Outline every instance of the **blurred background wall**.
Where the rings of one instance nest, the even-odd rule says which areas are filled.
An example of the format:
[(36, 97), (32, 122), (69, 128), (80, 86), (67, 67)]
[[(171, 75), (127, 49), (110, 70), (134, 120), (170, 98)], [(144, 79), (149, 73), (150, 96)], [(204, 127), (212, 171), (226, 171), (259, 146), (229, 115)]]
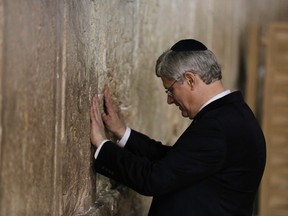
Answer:
[(0, 141), (0, 215), (6, 216), (73, 215), (126, 215), (146, 215), (150, 198), (145, 198), (109, 179), (94, 173), (91, 166), (93, 152), (89, 138), (89, 108), (91, 95), (97, 91), (101, 93), (105, 84), (110, 87), (115, 105), (129, 126), (145, 133), (168, 144), (172, 144), (190, 121), (182, 119), (178, 110), (166, 104), (166, 98), (161, 81), (154, 74), (155, 61), (159, 55), (177, 41), (184, 38), (194, 38), (201, 41), (216, 54), (223, 70), (223, 81), (226, 87), (232, 90), (241, 89), (245, 86), (245, 66), (247, 59), (247, 38), (251, 24), (257, 24), (261, 35), (265, 31), (269, 23), (275, 21), (288, 21), (288, 1), (278, 0), (100, 0), (30, 0), (23, 1), (10, 0), (0, 0)]

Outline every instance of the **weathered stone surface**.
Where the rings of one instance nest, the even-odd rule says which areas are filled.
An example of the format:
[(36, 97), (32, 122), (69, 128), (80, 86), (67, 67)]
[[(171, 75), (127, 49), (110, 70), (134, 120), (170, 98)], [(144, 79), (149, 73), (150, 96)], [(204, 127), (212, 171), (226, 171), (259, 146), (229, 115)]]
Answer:
[(88, 110), (92, 93), (103, 91), (105, 84), (109, 85), (112, 93), (113, 102), (128, 125), (168, 144), (172, 144), (190, 121), (182, 119), (178, 109), (166, 104), (166, 96), (160, 80), (154, 76), (154, 66), (157, 57), (179, 39), (193, 37), (203, 41), (215, 52), (222, 66), (225, 86), (235, 89), (239, 65), (239, 48), (245, 36), (245, 30), (250, 21), (258, 21), (262, 23), (277, 19), (287, 20), (287, 3), (280, 0), (251, 1), (225, 0), (156, 0), (86, 0), (46, 1), (32, 0), (26, 1), (0, 0), (0, 138), (1, 142), (0, 149), (0, 215), (23, 216), (56, 215), (112, 215), (145, 215), (147, 211), (147, 199), (124, 187), (100, 175), (95, 175), (92, 170), (93, 151), (89, 139), (89, 115)]
[(57, 65), (57, 6), (57, 2), (46, 2), (35, 1), (29, 3), (12, 1), (5, 1), (3, 12), (4, 25), (1, 31), (3, 36), (2, 74), (1, 79), (2, 113), (1, 125), (2, 129), (1, 146), (1, 206), (0, 215), (49, 215), (53, 208), (54, 188), (54, 151), (56, 146), (55, 139), (55, 122), (56, 90), (55, 86), (57, 77), (55, 69)]

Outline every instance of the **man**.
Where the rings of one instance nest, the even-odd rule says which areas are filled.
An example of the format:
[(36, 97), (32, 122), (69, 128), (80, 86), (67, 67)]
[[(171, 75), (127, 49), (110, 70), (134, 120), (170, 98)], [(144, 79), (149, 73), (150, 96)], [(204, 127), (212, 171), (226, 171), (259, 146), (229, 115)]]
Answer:
[[(192, 39), (187, 39), (178, 42), (160, 56), (156, 64), (156, 75), (161, 78), (167, 94), (167, 103), (178, 106), (183, 117), (187, 117), (193, 120), (191, 124), (173, 146), (166, 146), (148, 137), (125, 126), (112, 106), (108, 89), (104, 90), (105, 113), (101, 115), (97, 94), (93, 99), (90, 111), (91, 121), (91, 143), (98, 148), (95, 153), (95, 167), (96, 171), (108, 177), (116, 180), (144, 195), (154, 196), (148, 216), (241, 216), (252, 216), (254, 198), (264, 170), (266, 154), (264, 136), (252, 112), (244, 101), (240, 91), (232, 92), (224, 89), (221, 80), (222, 76), (220, 68), (213, 53), (200, 42)], [(106, 139), (104, 131), (104, 124), (120, 141), (116, 144)]]

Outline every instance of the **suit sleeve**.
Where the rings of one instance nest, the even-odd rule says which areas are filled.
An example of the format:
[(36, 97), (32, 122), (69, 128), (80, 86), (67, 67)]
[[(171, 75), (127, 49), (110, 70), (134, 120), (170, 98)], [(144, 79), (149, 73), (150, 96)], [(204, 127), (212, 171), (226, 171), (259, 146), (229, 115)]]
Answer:
[(124, 148), (136, 155), (141, 157), (145, 157), (149, 159), (150, 160), (157, 160), (163, 158), (172, 147), (170, 146), (164, 145), (160, 142), (154, 141), (156, 140), (151, 139), (147, 136), (134, 130), (131, 130), (131, 133), (129, 138)]
[(95, 168), (97, 172), (122, 183), (133, 189), (139, 193), (144, 195), (153, 196), (161, 195), (197, 182), (204, 178), (208, 177), (219, 170), (223, 163), (225, 152), (225, 139), (221, 134), (219, 127), (211, 126), (211, 121), (207, 122), (203, 121), (203, 124), (197, 124), (198, 129), (191, 128), (182, 135), (172, 149), (168, 151), (164, 157), (158, 160), (149, 160), (149, 158), (137, 156), (125, 148), (121, 148), (110, 142), (106, 142), (103, 146), (95, 162)]

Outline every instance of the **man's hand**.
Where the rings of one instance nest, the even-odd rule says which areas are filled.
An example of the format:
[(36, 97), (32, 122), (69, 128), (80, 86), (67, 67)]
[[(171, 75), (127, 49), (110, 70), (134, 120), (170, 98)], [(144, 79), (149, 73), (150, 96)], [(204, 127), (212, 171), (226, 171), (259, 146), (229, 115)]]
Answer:
[(106, 86), (104, 90), (105, 109), (105, 112), (102, 116), (103, 121), (107, 129), (113, 133), (116, 137), (116, 138), (120, 139), (123, 137), (126, 130), (126, 126), (125, 124), (120, 118), (118, 114), (113, 107), (111, 101), (109, 88)]
[(103, 121), (102, 122), (102, 117), (97, 94), (95, 94), (92, 100), (92, 104), (90, 108), (90, 117), (91, 121), (90, 126), (90, 136), (91, 142), (95, 147), (99, 147), (100, 143), (106, 139)]

